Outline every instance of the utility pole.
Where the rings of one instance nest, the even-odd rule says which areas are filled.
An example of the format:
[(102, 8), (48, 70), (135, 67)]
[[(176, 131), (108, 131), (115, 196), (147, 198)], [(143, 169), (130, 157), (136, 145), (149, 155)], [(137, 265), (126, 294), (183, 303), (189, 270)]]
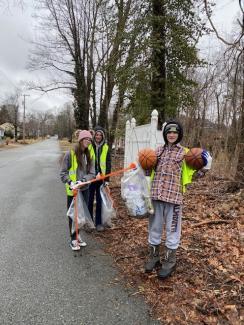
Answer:
[(23, 114), (23, 141), (25, 144), (25, 99), (28, 95), (29, 96), (31, 95), (23, 94), (24, 99), (23, 102), (24, 111)]

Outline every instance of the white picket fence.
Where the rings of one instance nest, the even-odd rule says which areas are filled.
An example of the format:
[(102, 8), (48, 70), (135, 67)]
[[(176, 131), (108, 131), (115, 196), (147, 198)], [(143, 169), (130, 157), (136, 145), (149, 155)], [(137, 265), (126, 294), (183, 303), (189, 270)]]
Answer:
[(131, 121), (126, 121), (125, 142), (124, 163), (124, 167), (126, 167), (132, 162), (137, 160), (138, 151), (143, 148), (149, 147), (153, 149), (160, 145), (164, 144), (164, 140), (163, 138), (162, 131), (157, 130), (158, 120), (158, 114), (157, 110), (153, 110), (151, 114), (151, 123), (143, 125), (136, 126), (136, 119), (132, 117)]

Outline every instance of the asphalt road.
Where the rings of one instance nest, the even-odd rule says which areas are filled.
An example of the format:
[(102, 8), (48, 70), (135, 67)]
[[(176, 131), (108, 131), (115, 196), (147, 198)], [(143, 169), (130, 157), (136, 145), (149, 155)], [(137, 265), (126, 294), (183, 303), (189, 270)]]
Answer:
[(58, 162), (60, 155), (57, 139), (50, 139), (43, 142), (16, 149), (0, 151), (0, 182), (1, 186), (0, 195), (0, 325), (18, 324), (33, 325), (41, 324), (50, 325), (72, 324), (81, 325), (107, 325), (112, 324), (144, 325), (159, 324), (159, 322), (151, 320), (148, 314), (148, 309), (141, 297), (131, 296), (132, 291), (123, 287), (121, 283), (116, 282), (117, 272), (113, 267), (111, 257), (105, 254), (99, 243), (95, 242), (94, 238), (86, 233), (83, 237), (89, 245), (78, 254), (71, 251), (68, 245), (68, 227), (65, 213), (66, 207), (66, 201), (64, 187), (59, 178), (59, 167)]

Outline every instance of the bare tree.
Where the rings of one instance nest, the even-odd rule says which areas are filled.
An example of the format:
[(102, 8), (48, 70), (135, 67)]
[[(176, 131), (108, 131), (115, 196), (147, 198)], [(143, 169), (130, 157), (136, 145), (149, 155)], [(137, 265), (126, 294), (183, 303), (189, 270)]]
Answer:
[(19, 105), (20, 91), (16, 89), (16, 91), (8, 96), (4, 101), (5, 103), (2, 107), (2, 109), (6, 111), (7, 115), (5, 115), (5, 121), (3, 119), (3, 122), (9, 122), (9, 123), (13, 124), (14, 128), (14, 138), (17, 143), (18, 135), (18, 130), (20, 125), (19, 120)]
[(95, 69), (93, 65), (94, 31), (96, 28), (97, 10), (103, 1), (90, 0), (85, 2), (80, 0), (38, 0), (38, 8), (44, 15), (38, 16), (39, 26), (43, 33), (35, 43), (35, 50), (32, 55), (30, 66), (31, 69), (47, 69), (55, 72), (55, 77), (49, 85), (35, 87), (43, 91), (49, 91), (60, 88), (70, 90), (74, 97), (75, 116), (78, 128), (87, 128), (89, 124), (89, 115), (91, 86)]
[(54, 131), (57, 135), (58, 134), (59, 139), (61, 139), (65, 137), (69, 139), (69, 141), (72, 141), (72, 135), (75, 128), (75, 122), (73, 116), (73, 107), (69, 106), (71, 105), (66, 105), (55, 117), (55, 126)]
[(232, 77), (231, 79), (232, 85), (232, 91), (231, 98), (233, 111), (232, 122), (232, 130), (234, 133), (236, 141), (235, 145), (237, 156), (236, 181), (244, 186), (244, 118), (244, 43), (243, 39), (244, 35), (244, 10), (243, 5), (241, 0), (239, 0), (239, 5), (241, 13), (241, 18), (237, 20), (239, 27), (238, 35), (236, 37), (234, 41), (227, 41), (225, 38), (221, 37), (217, 29), (213, 23), (210, 16), (210, 12), (211, 10), (207, 0), (204, 0), (206, 14), (213, 30), (219, 40), (224, 43), (227, 47), (226, 53), (228, 54), (231, 53), (231, 62), (230, 66), (229, 73)]

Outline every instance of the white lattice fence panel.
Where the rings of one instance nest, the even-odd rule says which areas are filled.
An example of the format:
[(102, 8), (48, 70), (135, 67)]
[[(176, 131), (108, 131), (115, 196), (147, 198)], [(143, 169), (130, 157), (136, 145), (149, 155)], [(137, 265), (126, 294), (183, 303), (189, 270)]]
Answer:
[(131, 121), (126, 121), (125, 145), (124, 167), (128, 166), (131, 162), (136, 161), (139, 150), (143, 148), (149, 147), (154, 149), (158, 146), (164, 143), (162, 132), (157, 130), (158, 118), (158, 113), (155, 109), (151, 115), (151, 123), (143, 125), (136, 126), (136, 121), (133, 117)]

